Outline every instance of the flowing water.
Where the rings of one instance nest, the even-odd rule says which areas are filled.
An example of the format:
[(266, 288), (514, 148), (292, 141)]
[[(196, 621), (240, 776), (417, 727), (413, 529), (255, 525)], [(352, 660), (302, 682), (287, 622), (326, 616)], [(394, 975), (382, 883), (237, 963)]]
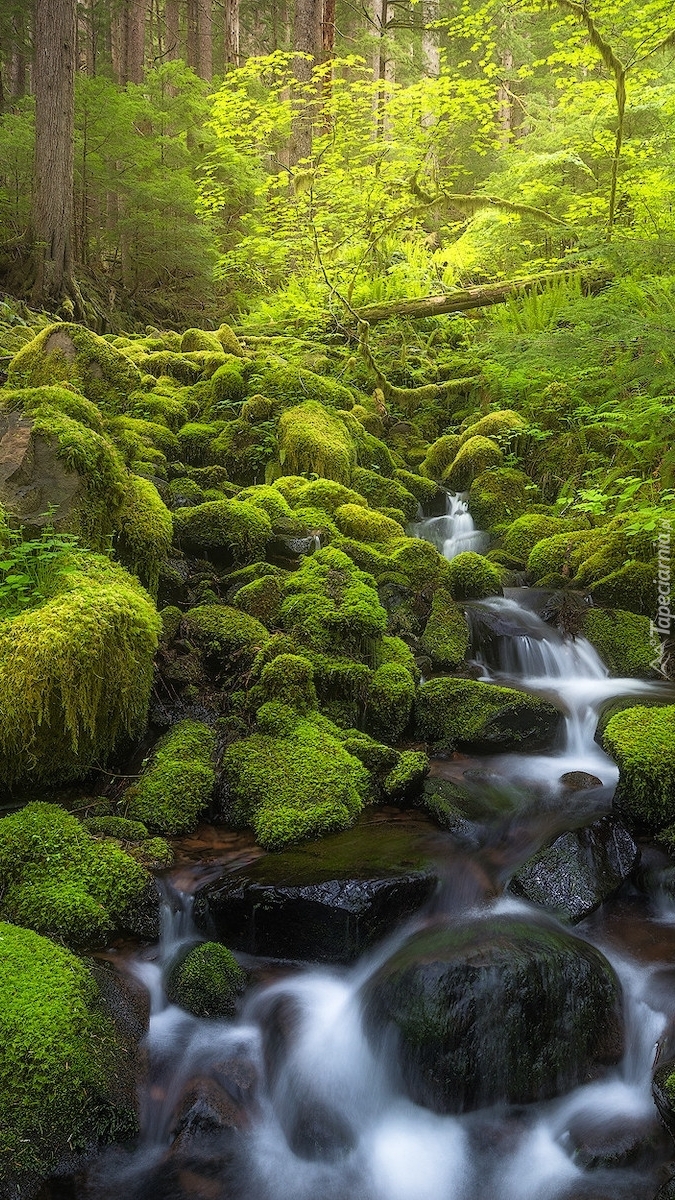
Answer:
[[(93, 1200), (110, 1200), (122, 1192), (130, 1200), (610, 1200), (653, 1200), (670, 1149), (660, 1128), (650, 1089), (658, 1041), (669, 1037), (675, 1016), (673, 904), (647, 900), (629, 888), (575, 930), (607, 955), (623, 986), (625, 1037), (624, 1059), (600, 1078), (551, 1101), (515, 1106), (499, 1105), (456, 1116), (442, 1116), (412, 1103), (403, 1093), (391, 1054), (375, 1050), (363, 1029), (363, 986), (411, 930), (431, 920), (449, 925), (507, 913), (535, 925), (544, 919), (537, 909), (498, 892), (515, 863), (498, 816), (492, 846), (478, 852), (458, 850), (450, 834), (436, 834), (433, 851), (449, 878), (492, 873), (490, 886), (447, 887), (437, 893), (431, 907), (350, 968), (325, 969), (305, 964), (255, 964), (258, 976), (236, 1021), (198, 1020), (167, 1002), (163, 979), (177, 952), (201, 938), (192, 923), (190, 894), (167, 882), (161, 943), (124, 963), (150, 992), (152, 1010), (147, 1044), (148, 1080), (142, 1099), (142, 1134), (136, 1146), (108, 1153), (95, 1165), (81, 1194)], [(553, 699), (565, 717), (559, 742), (546, 754), (504, 754), (434, 763), (434, 773), (489, 778), (491, 787), (523, 802), (529, 840), (542, 841), (542, 814), (555, 814), (556, 828), (573, 827), (583, 813), (608, 812), (618, 771), (593, 739), (599, 711), (611, 697), (669, 693), (668, 685), (611, 678), (589, 642), (562, 638), (531, 609), (531, 595), (524, 590), (472, 605), (473, 653), (481, 678)], [(461, 497), (449, 497), (446, 515), (417, 524), (417, 533), (442, 547), (448, 557), (483, 544)], [(222, 1081), (236, 1112), (235, 1129), (215, 1129), (205, 1108), (186, 1149), (177, 1119), (183, 1097)], [(574, 791), (560, 783), (565, 773), (582, 771), (595, 778), (595, 786)], [(198, 883), (198, 868), (180, 876)], [(497, 1037), (502, 1014), (494, 1011)]]

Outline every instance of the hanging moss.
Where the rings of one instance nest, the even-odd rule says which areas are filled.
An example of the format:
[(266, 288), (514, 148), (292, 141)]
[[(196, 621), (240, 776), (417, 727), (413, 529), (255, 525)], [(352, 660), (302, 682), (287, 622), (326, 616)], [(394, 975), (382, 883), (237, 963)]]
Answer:
[(230, 746), (223, 756), (222, 770), (232, 798), (232, 817), (238, 824), (251, 825), (260, 844), (270, 850), (278, 850), (291, 843), (346, 828), (353, 823), (362, 808), (370, 783), (368, 773), (361, 763), (344, 749), (331, 723), (318, 715), (300, 716), (282, 703), (269, 703), (260, 710), (259, 722), (265, 730)]
[(415, 684), (406, 666), (395, 663), (385, 663), (373, 673), (368, 690), (365, 719), (366, 728), (375, 736), (393, 742), (401, 738), (410, 718), (415, 695)]
[(384, 515), (357, 505), (346, 504), (337, 509), (335, 515), (335, 521), (338, 528), (343, 535), (361, 541), (380, 543), (385, 543), (401, 537), (404, 533), (402, 526)]
[(461, 442), (460, 436), (455, 434), (447, 434), (439, 438), (429, 447), (423, 460), (420, 465), (420, 471), (423, 476), (427, 476), (432, 480), (441, 480), (445, 472), (451, 465), (455, 458)]
[(172, 966), (166, 981), (167, 996), (171, 1003), (176, 1004), (199, 1018), (230, 1018), (234, 1015), (237, 999), (246, 987), (246, 975), (230, 951), (220, 943), (205, 942), (193, 947)]
[(95, 761), (103, 764), (122, 733), (137, 735), (145, 723), (152, 679), (153, 658), (162, 624), (146, 592), (126, 571), (102, 557), (77, 555), (73, 558), (72, 573), (58, 577), (58, 592), (41, 607), (0, 623), (0, 776), (7, 787), (21, 781), (43, 782), (81, 777)]
[(118, 1041), (110, 1021), (104, 1016), (98, 990), (85, 964), (68, 951), (29, 930), (0, 923), (0, 1112), (0, 1187), (7, 1196), (22, 1196), (26, 1175), (32, 1184), (50, 1173), (64, 1156), (82, 1151), (92, 1143), (133, 1136), (137, 1128), (129, 1087), (124, 1095), (124, 1078), (133, 1076), (126, 1049)]
[(485, 437), (473, 436), (461, 444), (452, 463), (443, 474), (442, 483), (453, 492), (462, 492), (469, 489), (474, 479), (487, 469), (501, 467), (503, 459), (503, 454), (497, 443)]
[(174, 529), (180, 543), (197, 551), (224, 553), (236, 563), (254, 562), (263, 557), (267, 543), (272, 534), (271, 523), (266, 513), (250, 503), (233, 500), (221, 500), (203, 504), (193, 508), (184, 508), (174, 513)]
[(614, 715), (607, 724), (603, 738), (603, 746), (619, 765), (620, 775), (614, 803), (634, 824), (657, 832), (675, 822), (675, 706), (656, 708), (636, 705)]
[(104, 427), (103, 418), (98, 406), (70, 387), (57, 385), (18, 389), (3, 388), (0, 392), (0, 401), (4, 409), (21, 411), (30, 416), (45, 408), (55, 410), (102, 435)]
[(320, 403), (312, 400), (284, 412), (279, 423), (279, 461), (284, 474), (315, 474), (348, 485), (350, 481), (351, 473), (356, 464), (356, 452), (354, 444), (341, 420), (323, 407)]
[(1, 888), (0, 913), (2, 918), (52, 937), (74, 947), (99, 943), (112, 934), (134, 925), (134, 909), (141, 906), (151, 882), (149, 874), (116, 844), (95, 840), (77, 819), (55, 804), (32, 803), (0, 821), (0, 874)]
[(653, 673), (653, 662), (658, 653), (650, 640), (650, 621), (648, 617), (620, 610), (606, 610), (593, 607), (586, 612), (582, 634), (590, 641), (612, 673), (620, 677), (650, 677)]
[(152, 483), (131, 474), (126, 482), (124, 499), (117, 521), (117, 553), (124, 565), (137, 576), (152, 595), (156, 596), (158, 587), (160, 570), (170, 552), (173, 533), (172, 517)]
[(471, 551), (465, 551), (450, 561), (447, 573), (448, 586), (453, 597), (458, 600), (480, 599), (493, 595), (503, 595), (500, 571), (483, 556)]
[(357, 468), (352, 477), (353, 486), (368, 502), (373, 508), (393, 507), (401, 510), (405, 520), (409, 521), (414, 519), (417, 514), (418, 506), (417, 498), (397, 480), (382, 477), (375, 472)]
[(415, 708), (415, 732), (438, 749), (446, 752), (456, 748), (480, 751), (538, 744), (553, 737), (559, 718), (557, 710), (546, 702), (522, 692), (472, 680), (447, 677), (430, 681), (420, 688)]
[(195, 721), (183, 721), (175, 726), (157, 745), (150, 765), (137, 784), (124, 794), (123, 803), (130, 818), (143, 822), (150, 828), (165, 834), (180, 834), (192, 831), (210, 803), (215, 780), (213, 761), (216, 745), (215, 734), (207, 726)]
[(184, 618), (185, 637), (209, 657), (217, 661), (221, 666), (234, 665), (239, 667), (251, 664), (258, 650), (268, 639), (268, 632), (260, 622), (245, 612), (227, 606), (214, 604), (191, 608)]
[(127, 396), (141, 386), (141, 373), (128, 357), (97, 335), (82, 327), (71, 323), (58, 323), (46, 327), (16, 355), (10, 364), (8, 380), (10, 388), (35, 387), (70, 381), (91, 401), (100, 406), (103, 412), (113, 414), (124, 410)]
[(470, 636), (468, 624), (462, 610), (454, 601), (450, 592), (443, 588), (439, 588), (434, 595), (431, 611), (420, 643), (422, 651), (430, 657), (435, 667), (455, 670), (464, 662), (470, 643)]

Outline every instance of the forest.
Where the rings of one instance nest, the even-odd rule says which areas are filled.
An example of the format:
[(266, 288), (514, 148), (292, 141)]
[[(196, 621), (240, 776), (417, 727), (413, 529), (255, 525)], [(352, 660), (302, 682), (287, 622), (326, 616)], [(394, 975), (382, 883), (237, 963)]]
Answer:
[(675, 1200), (675, 587), (675, 14), (671, 0), (42, 0), (0, 0), (0, 1200), (212, 1200)]

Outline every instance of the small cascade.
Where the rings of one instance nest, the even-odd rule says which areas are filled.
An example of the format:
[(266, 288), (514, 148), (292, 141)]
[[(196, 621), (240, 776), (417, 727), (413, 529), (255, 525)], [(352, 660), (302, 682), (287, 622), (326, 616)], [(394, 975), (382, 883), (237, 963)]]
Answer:
[(446, 493), (446, 511), (442, 515), (428, 518), (412, 523), (409, 528), (410, 535), (430, 542), (449, 560), (465, 551), (484, 552), (489, 541), (489, 535), (477, 530), (468, 509), (467, 495)]

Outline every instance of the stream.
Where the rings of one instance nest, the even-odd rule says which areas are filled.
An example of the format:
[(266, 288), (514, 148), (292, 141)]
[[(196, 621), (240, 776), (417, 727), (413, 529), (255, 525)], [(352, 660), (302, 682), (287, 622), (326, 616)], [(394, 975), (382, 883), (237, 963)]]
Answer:
[[(601, 951), (617, 973), (623, 993), (624, 1050), (615, 1064), (553, 1099), (516, 1105), (497, 1102), (448, 1115), (413, 1102), (402, 1087), (391, 1042), (372, 1037), (367, 1027), (364, 999), (370, 981), (416, 931), (508, 919), (532, 929), (563, 929), (551, 916), (504, 890), (506, 882), (525, 858), (554, 835), (609, 813), (618, 771), (593, 738), (602, 705), (615, 696), (672, 696), (671, 685), (612, 678), (589, 642), (563, 638), (537, 614), (538, 596), (526, 589), (510, 589), (504, 597), (471, 603), (469, 610), (476, 677), (553, 700), (564, 716), (557, 742), (545, 753), (507, 753), (433, 760), (432, 778), (473, 781), (475, 790), (487, 789), (496, 801), (479, 844), (463, 846), (420, 813), (392, 815), (424, 837), (441, 882), (428, 904), (349, 967), (241, 958), (254, 977), (235, 1021), (198, 1019), (169, 1003), (163, 986), (167, 970), (180, 950), (205, 938), (193, 921), (194, 896), (214, 867), (191, 863), (166, 878), (161, 944), (122, 956), (119, 966), (147, 989), (151, 1000), (147, 1078), (141, 1101), (141, 1134), (137, 1144), (104, 1153), (72, 1193), (87, 1200), (208, 1200), (651, 1200), (666, 1177), (673, 1146), (661, 1128), (650, 1090), (658, 1043), (668, 1043), (675, 1018), (675, 900), (629, 884), (572, 932)], [(487, 538), (475, 529), (463, 497), (452, 496), (446, 514), (415, 523), (413, 533), (432, 541), (449, 559), (464, 549), (484, 550)], [(185, 1095), (203, 1093), (189, 1130), (176, 1119)], [(217, 1085), (229, 1099), (233, 1119), (215, 1122), (212, 1092)], [(666, 865), (666, 858), (648, 844), (642, 847), (644, 864)], [(495, 1054), (501, 1038), (502, 1012), (495, 1006), (491, 1014)], [(584, 772), (584, 786), (571, 786), (562, 778)]]

